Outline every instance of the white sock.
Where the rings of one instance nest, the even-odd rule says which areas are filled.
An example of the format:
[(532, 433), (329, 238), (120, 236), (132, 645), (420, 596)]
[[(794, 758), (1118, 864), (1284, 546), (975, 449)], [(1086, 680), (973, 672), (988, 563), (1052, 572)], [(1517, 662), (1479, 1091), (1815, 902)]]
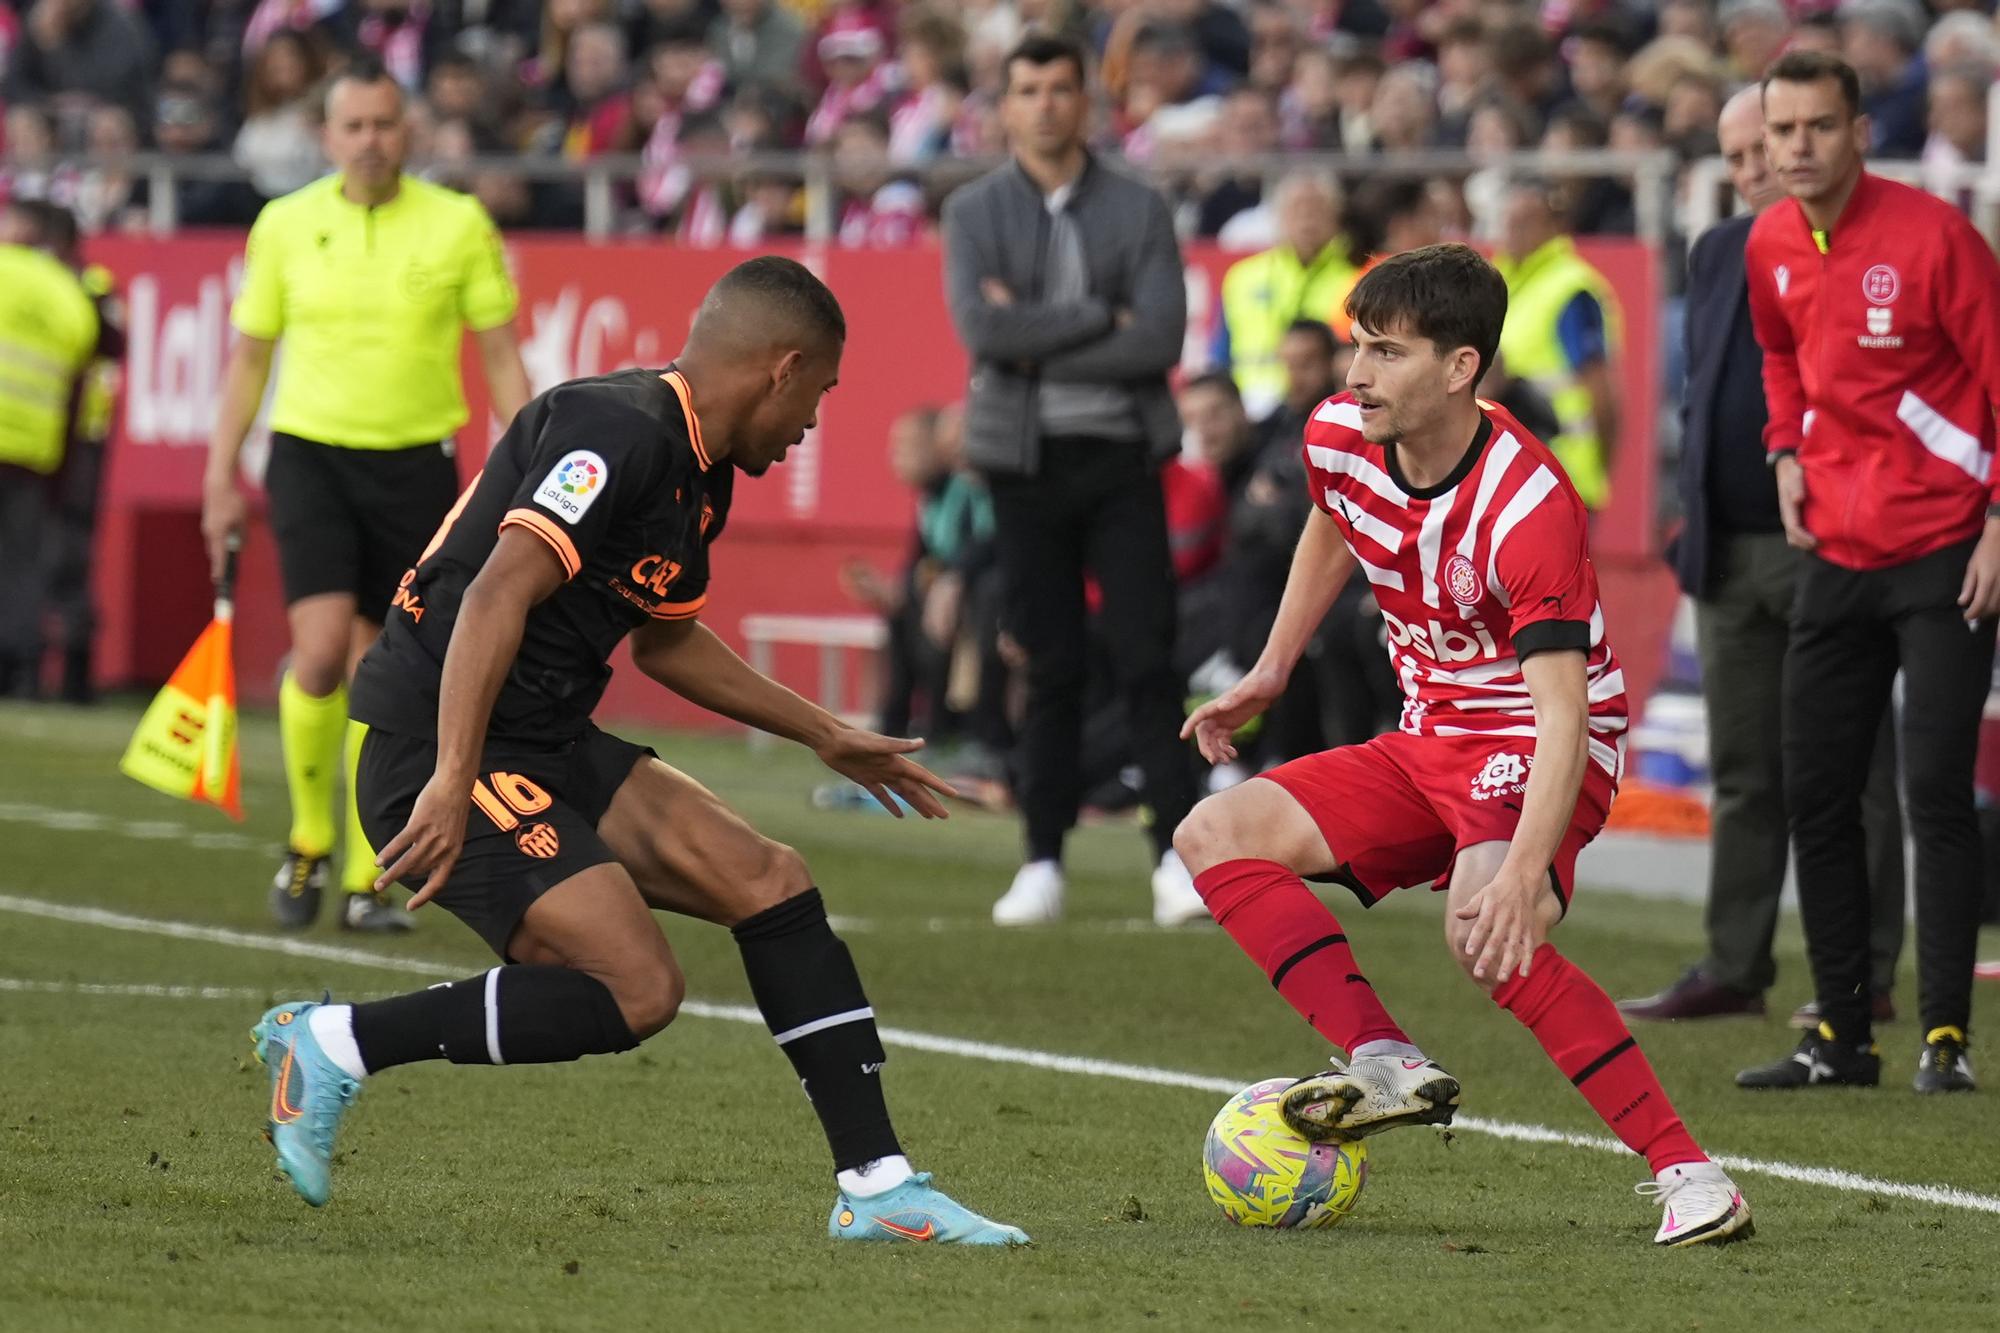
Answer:
[(1360, 1043), (1351, 1053), (1353, 1058), (1392, 1057), (1406, 1059), (1427, 1059), (1420, 1049), (1408, 1043), (1382, 1039)]
[(352, 1028), (352, 1007), (348, 1005), (319, 1005), (307, 1015), (308, 1028), (326, 1056), (345, 1073), (358, 1080), (367, 1077), (367, 1071), (354, 1038)]
[(913, 1176), (913, 1169), (905, 1156), (898, 1154), (871, 1161), (858, 1168), (838, 1171), (837, 1182), (842, 1192), (851, 1199), (865, 1199), (884, 1194)]

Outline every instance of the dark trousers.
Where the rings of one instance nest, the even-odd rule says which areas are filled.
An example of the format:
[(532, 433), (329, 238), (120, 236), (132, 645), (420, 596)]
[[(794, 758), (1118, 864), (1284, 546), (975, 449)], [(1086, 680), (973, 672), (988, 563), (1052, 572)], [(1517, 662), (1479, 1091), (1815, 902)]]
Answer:
[(51, 483), (47, 477), (0, 463), (0, 696), (16, 691), (31, 695), (36, 692), (44, 644), (42, 623), (46, 602), (45, 581), (48, 567), (45, 552), (50, 524)]
[(1982, 855), (1972, 787), (1980, 718), (1991, 683), (1996, 628), (1992, 620), (1968, 628), (1956, 603), (1973, 543), (1968, 541), (1893, 568), (1853, 572), (1808, 554), (1803, 561), (1784, 676), (1783, 729), (1787, 800), (1809, 956), (1824, 1017), (1843, 1041), (1865, 1042), (1871, 1036), (1869, 939), (1873, 914), (1865, 864), (1859, 805), (1868, 767), (1856, 758), (1868, 753), (1899, 667), (1905, 679), (1902, 725), (1905, 800), (1916, 852), (1917, 957), (1924, 1028), (1967, 1027), (1982, 894)]
[(1151, 835), (1158, 853), (1170, 849), (1173, 832), (1192, 806), (1196, 790), (1187, 748), (1177, 737), (1182, 718), (1181, 684), (1174, 673), (1175, 593), (1161, 486), (1142, 445), (1078, 438), (1044, 440), (1041, 470), (1032, 477), (996, 475), (989, 479), (995, 508), (997, 556), (1006, 582), (1007, 625), (1027, 655), (1027, 706), (1020, 732), (1020, 791), (1030, 860), (1060, 859), (1065, 834), (1076, 822), (1082, 787), (1080, 748), (1090, 652), (1086, 621), (1085, 574), (1094, 574), (1102, 593), (1101, 625), (1114, 687), (1125, 702), (1133, 757), (1144, 774), (1143, 796), (1152, 811)]
[[(1789, 849), (1780, 715), (1784, 663), (1802, 556), (1779, 533), (1725, 536), (1715, 545), (1715, 586), (1695, 603), (1713, 785), (1711, 860), (1706, 918), (1708, 953), (1701, 970), (1712, 980), (1741, 992), (1762, 993), (1776, 980), (1772, 946)], [(1881, 993), (1891, 989), (1904, 934), (1906, 882), (1892, 710), (1884, 708), (1860, 802), (1870, 911), (1870, 986)]]

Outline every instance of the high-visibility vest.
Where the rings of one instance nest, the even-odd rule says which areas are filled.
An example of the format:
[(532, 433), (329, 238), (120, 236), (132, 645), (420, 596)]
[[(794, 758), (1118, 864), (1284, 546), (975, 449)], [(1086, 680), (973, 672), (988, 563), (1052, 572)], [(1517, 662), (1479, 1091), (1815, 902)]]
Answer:
[(1250, 415), (1257, 419), (1275, 408), (1283, 399), (1287, 377), (1277, 354), (1285, 332), (1297, 319), (1308, 318), (1332, 324), (1341, 317), (1341, 308), (1358, 272), (1347, 256), (1344, 239), (1335, 239), (1308, 265), (1286, 244), (1243, 258), (1228, 269), (1221, 285), (1221, 304), (1228, 337), (1229, 367)]
[(1588, 293), (1598, 301), (1604, 313), (1608, 354), (1615, 356), (1620, 337), (1620, 317), (1610, 284), (1576, 252), (1569, 237), (1558, 237), (1522, 259), (1502, 256), (1495, 261), (1509, 288), (1509, 305), (1499, 348), (1509, 374), (1532, 383), (1551, 401), (1561, 432), (1549, 444), (1585, 505), (1593, 510), (1605, 507), (1610, 491), (1604, 444), (1596, 435), (1593, 394), (1578, 379), (1560, 340), (1559, 323), (1563, 311), (1578, 294)]
[(36, 249), (0, 244), (0, 462), (46, 475), (54, 472), (62, 462), (68, 430), (73, 386), (98, 342), (98, 319), (93, 301), (77, 276), (64, 264)]

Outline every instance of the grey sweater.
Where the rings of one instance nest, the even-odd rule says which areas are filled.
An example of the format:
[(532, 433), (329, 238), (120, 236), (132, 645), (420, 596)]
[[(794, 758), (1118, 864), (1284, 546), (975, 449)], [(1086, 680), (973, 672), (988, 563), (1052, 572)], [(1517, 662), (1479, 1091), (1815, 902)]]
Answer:
[[(1164, 460), (1178, 449), (1182, 430), (1166, 377), (1181, 356), (1186, 320), (1184, 268), (1166, 204), (1154, 189), (1091, 158), (1066, 205), (1081, 237), (1092, 297), (1048, 302), (1050, 218), (1042, 192), (1017, 164), (1011, 162), (953, 193), (944, 208), (945, 288), (954, 325), (972, 360), (964, 422), (967, 460), (986, 472), (1034, 474), (1042, 462), (1038, 398), (1043, 383), (1110, 384), (1128, 391), (1153, 457)], [(996, 278), (1012, 292), (1014, 304), (998, 307), (984, 299), (981, 282)], [(1115, 319), (1120, 309), (1133, 316), (1124, 328)]]

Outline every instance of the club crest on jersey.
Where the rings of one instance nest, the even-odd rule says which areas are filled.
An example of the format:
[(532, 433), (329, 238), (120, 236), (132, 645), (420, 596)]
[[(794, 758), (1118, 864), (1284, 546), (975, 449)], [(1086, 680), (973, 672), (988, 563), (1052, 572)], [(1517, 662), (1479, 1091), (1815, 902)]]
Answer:
[(1484, 598), (1483, 582), (1477, 570), (1469, 558), (1462, 554), (1454, 553), (1445, 563), (1443, 580), (1446, 591), (1455, 603), (1461, 606), (1470, 607), (1478, 605)]
[(1533, 761), (1533, 757), (1502, 751), (1491, 756), (1479, 773), (1472, 778), (1470, 785), (1470, 795), (1473, 800), (1482, 801), (1491, 800), (1504, 795), (1518, 795), (1524, 792)]
[(1879, 264), (1870, 267), (1864, 274), (1862, 282), (1863, 294), (1871, 305), (1884, 306), (1894, 302), (1900, 291), (1900, 275), (1893, 266)]
[(571, 453), (553, 467), (536, 492), (535, 501), (572, 525), (580, 521), (603, 490), (608, 479), (608, 466), (600, 456), (588, 450), (579, 450)]

